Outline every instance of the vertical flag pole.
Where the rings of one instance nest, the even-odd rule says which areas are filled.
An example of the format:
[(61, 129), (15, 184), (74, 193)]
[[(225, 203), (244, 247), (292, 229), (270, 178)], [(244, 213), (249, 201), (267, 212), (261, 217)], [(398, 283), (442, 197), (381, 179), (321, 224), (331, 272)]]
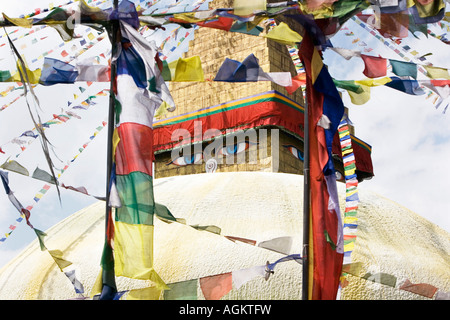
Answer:
[(304, 119), (304, 161), (303, 172), (304, 178), (303, 211), (303, 241), (302, 264), (302, 300), (308, 300), (309, 292), (309, 247), (310, 225), (310, 165), (309, 130), (309, 113), (308, 102), (305, 96)]
[[(110, 187), (113, 165), (113, 149), (112, 142), (114, 130), (115, 108), (114, 83), (116, 76), (116, 65), (113, 60), (113, 58), (117, 51), (117, 36), (119, 28), (119, 20), (112, 20), (108, 25), (107, 23), (108, 32), (110, 32), (111, 50), (110, 88), (109, 106), (108, 125), (107, 148), (106, 197), (105, 220), (105, 248), (109, 245), (107, 242), (108, 238), (109, 220), (110, 212), (111, 208), (109, 204), (110, 194)], [(112, 250), (104, 249), (102, 260), (102, 264), (106, 259), (110, 265), (107, 269), (103, 268), (102, 280), (103, 286), (102, 293), (100, 299), (112, 299), (116, 291), (114, 265), (113, 263)], [(114, 0), (113, 5), (114, 10), (118, 10), (118, 0)]]

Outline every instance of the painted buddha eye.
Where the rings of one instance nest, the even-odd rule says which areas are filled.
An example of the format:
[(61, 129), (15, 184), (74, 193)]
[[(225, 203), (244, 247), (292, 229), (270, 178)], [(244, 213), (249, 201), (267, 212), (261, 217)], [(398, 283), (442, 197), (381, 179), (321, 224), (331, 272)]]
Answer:
[(337, 170), (335, 172), (336, 180), (339, 181), (344, 181), (344, 175), (340, 172)]
[(218, 154), (220, 156), (229, 156), (238, 154), (248, 149), (250, 145), (250, 142), (248, 141), (244, 141), (246, 142), (240, 142), (230, 146), (226, 146), (219, 149)]
[(296, 158), (302, 161), (304, 160), (304, 156), (303, 152), (296, 148), (295, 146), (291, 145), (284, 145), (284, 147), (288, 149)]
[(169, 163), (167, 164), (173, 164), (179, 166), (184, 166), (196, 164), (202, 163), (201, 162), (203, 158), (203, 154), (201, 153), (197, 153), (192, 155), (181, 156), (175, 159)]

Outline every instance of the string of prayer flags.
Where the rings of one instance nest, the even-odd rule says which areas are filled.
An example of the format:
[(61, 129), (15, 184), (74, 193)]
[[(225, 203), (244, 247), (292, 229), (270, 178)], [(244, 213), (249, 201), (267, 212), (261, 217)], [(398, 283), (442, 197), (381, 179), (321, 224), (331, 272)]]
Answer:
[[(436, 109), (440, 107), (442, 105), (444, 105), (443, 109), (444, 109), (443, 113), (445, 113), (449, 104), (448, 99), (450, 96), (450, 81), (446, 80), (433, 80), (429, 81), (420, 81), (423, 86), (428, 88), (438, 95), (439, 99), (439, 101), (435, 106)], [(447, 102), (446, 104), (444, 103)]]
[(356, 240), (357, 220), (357, 213), (359, 201), (358, 192), (358, 182), (356, 174), (356, 164), (349, 130), (347, 120), (343, 119), (340, 124), (338, 130), (343, 161), (345, 181), (346, 185), (346, 197), (344, 217), (343, 223), (344, 235), (344, 264), (348, 264), (352, 262), (351, 255)]
[[(164, 289), (161, 296), (161, 289), (156, 287), (152, 287), (122, 291), (120, 295), (116, 295), (118, 301), (126, 293), (126, 300), (144, 299), (151, 300), (198, 300), (198, 286), (206, 300), (218, 300), (228, 293), (234, 288), (239, 289), (246, 283), (258, 277), (263, 278), (267, 281), (270, 275), (274, 273), (275, 266), (281, 263), (295, 261), (301, 264), (303, 260), (299, 254), (292, 254), (281, 258), (272, 263), (266, 262), (266, 264), (219, 274), (206, 276), (198, 278), (170, 283), (167, 284), (167, 288)], [(133, 295), (130, 297), (130, 292)]]
[(0, 176), (6, 193), (10, 201), (20, 214), (25, 216), (27, 223), (30, 227), (34, 229), (29, 220), (30, 215), (29, 211), (22, 206), (22, 205), (15, 196), (9, 186), (9, 182), (8, 173), (1, 170), (0, 171)]

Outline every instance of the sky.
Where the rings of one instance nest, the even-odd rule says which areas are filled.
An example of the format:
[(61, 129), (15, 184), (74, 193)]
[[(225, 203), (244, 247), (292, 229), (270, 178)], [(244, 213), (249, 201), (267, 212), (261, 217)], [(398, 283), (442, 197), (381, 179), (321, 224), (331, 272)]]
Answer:
[[(450, 175), (447, 170), (450, 153), (450, 136), (449, 115), (436, 108), (432, 97), (409, 95), (384, 86), (372, 88), (370, 101), (363, 105), (353, 105), (346, 92), (341, 93), (344, 103), (348, 108), (358, 137), (372, 146), (372, 155), (375, 177), (360, 184), (359, 188), (369, 189), (410, 209), (450, 233), (450, 200), (448, 195), (450, 188)], [(53, 146), (55, 167), (62, 168), (69, 165), (60, 178), (60, 182), (76, 187), (84, 186), (91, 195), (101, 196), (105, 195), (106, 169), (106, 128), (98, 132), (94, 139), (90, 138), (103, 121), (107, 119), (108, 97), (97, 96), (87, 110), (76, 110), (81, 119), (73, 118), (66, 123), (51, 126), (46, 132)], [(33, 205), (31, 212), (31, 221), (36, 228), (44, 231), (71, 214), (97, 201), (95, 198), (61, 188), (60, 202), (54, 185), (38, 203), (32, 200), (45, 183), (13, 172), (9, 174), (11, 188), (23, 206)], [(89, 86), (82, 82), (72, 85), (36, 86), (35, 91), (39, 100), (39, 107), (29, 98), (31, 108), (37, 108), (44, 122), (68, 108), (68, 101), (78, 104), (89, 96), (109, 87), (109, 83), (94, 83)], [(342, 30), (330, 40), (334, 46), (355, 50), (374, 49), (367, 54), (402, 60), (393, 50), (388, 48), (353, 21), (348, 21), (346, 26), (355, 36), (345, 36), (346, 31)], [(19, 147), (10, 143), (12, 139), (33, 128), (25, 100), (21, 98), (0, 112), (0, 147)], [(45, 28), (34, 35), (20, 38), (26, 31), (21, 31), (13, 35), (20, 37), (13, 42), (21, 50), (32, 70), (42, 65), (40, 54), (53, 48), (62, 42), (57, 33), (49, 28)], [(412, 36), (402, 40), (401, 45), (408, 45), (421, 55), (432, 53), (426, 57), (427, 61), (444, 68), (450, 68), (447, 45), (432, 37), (417, 34), (418, 39)], [(333, 78), (340, 80), (363, 80), (364, 63), (358, 56), (347, 61), (330, 49), (324, 52), (324, 62)], [(5, 242), (0, 243), (0, 267), (7, 263), (36, 238), (34, 232), (22, 221)], [(48, 171), (38, 140), (26, 145), (25, 151), (19, 150), (11, 157), (32, 172), (37, 167)], [(0, 11), (12, 16), (46, 7), (52, 2), (56, 5), (67, 2), (62, 0), (23, 0), (16, 2), (0, 0)], [(9, 225), (14, 224), (18, 213), (0, 189), (0, 234), (8, 231)], [(110, 45), (106, 37), (77, 59), (96, 57), (101, 65), (108, 62), (99, 55), (109, 51)], [(0, 70), (11, 69), (15, 62), (8, 45), (0, 47)], [(63, 48), (72, 55), (80, 49), (72, 47), (76, 41), (67, 43), (47, 56), (61, 59), (60, 53)], [(22, 90), (16, 90), (0, 99), (0, 106), (7, 104), (20, 94)], [(148, 39), (153, 38), (160, 42), (168, 34), (150, 31)], [(85, 37), (94, 31), (81, 26), (75, 32)], [(187, 41), (167, 59), (171, 60), (186, 48)], [(6, 90), (12, 83), (0, 83), (0, 92)], [(79, 148), (87, 142), (88, 146), (80, 153)], [(32, 38), (38, 40), (34, 46), (29, 45)], [(170, 0), (161, 0), (158, 4), (170, 3)], [(0, 163), (8, 159), (0, 154)], [(193, 0), (182, 0), (179, 4), (189, 3)], [(418, 79), (427, 79), (422, 74)], [(6, 41), (2, 36), (0, 44)], [(5, 36), (2, 29), (0, 35)]]

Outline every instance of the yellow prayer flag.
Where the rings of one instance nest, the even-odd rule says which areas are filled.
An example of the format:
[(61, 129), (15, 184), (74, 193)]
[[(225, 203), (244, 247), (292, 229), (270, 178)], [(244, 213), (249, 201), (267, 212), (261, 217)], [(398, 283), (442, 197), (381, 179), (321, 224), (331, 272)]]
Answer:
[(168, 287), (153, 268), (153, 241), (154, 225), (130, 224), (123, 222), (115, 221), (114, 264), (116, 276), (123, 276), (135, 279), (148, 280), (152, 281), (158, 288), (166, 290)]
[(166, 103), (168, 102), (163, 101), (159, 108), (156, 111), (154, 116), (156, 119), (160, 119), (168, 113), (168, 109), (171, 107)]
[(377, 86), (383, 85), (387, 83), (392, 81), (393, 80), (389, 77), (381, 77), (383, 78), (378, 78), (372, 79), (370, 78), (362, 80), (357, 80), (354, 82), (360, 85), (372, 87)]
[(113, 131), (112, 143), (113, 149), (113, 159), (115, 159), (115, 155), (117, 146), (119, 144), (120, 140), (120, 139), (117, 128)]
[(204, 76), (200, 58), (199, 56), (194, 56), (192, 57), (183, 59), (183, 58), (178, 59), (176, 66), (175, 73), (172, 81), (204, 81)]
[(103, 271), (101, 268), (100, 271), (95, 281), (91, 291), (89, 295), (91, 298), (98, 294), (101, 294), (103, 285), (102, 277), (103, 273)]
[(233, 6), (235, 15), (244, 16), (251, 15), (253, 12), (261, 10), (266, 10), (266, 0), (250, 0), (252, 1), (244, 0), (234, 0)]
[(50, 255), (51, 255), (55, 262), (57, 264), (61, 271), (63, 271), (63, 269), (71, 265), (73, 263), (62, 258), (63, 254), (60, 250), (49, 250)]
[[(26, 66), (26, 73), (28, 77), (29, 82), (32, 84), (38, 84), (40, 79), (41, 73), (41, 69), (37, 69), (33, 71), (29, 70)], [(8, 81), (13, 82), (22, 82), (19, 71), (15, 73)], [(18, 65), (18, 69), (21, 71), (23, 71), (21, 66)], [(23, 81), (25, 81), (27, 80), (23, 72), (22, 74), (24, 77)]]
[(271, 39), (279, 43), (292, 46), (302, 41), (303, 37), (299, 34), (291, 29), (290, 28), (286, 23), (282, 22), (281, 23), (269, 31), (264, 37)]
[(136, 289), (130, 290), (127, 296), (126, 300), (160, 300), (160, 298), (162, 290), (158, 288), (154, 287), (150, 287), (148, 288)]
[(305, 14), (309, 14), (313, 15), (315, 19), (329, 18), (329, 17), (333, 16), (334, 11), (332, 3), (328, 3), (325, 1), (321, 1), (323, 2), (319, 5), (315, 5), (310, 3), (306, 1), (302, 2), (299, 2), (298, 4), (301, 10)]
[(344, 252), (349, 252), (354, 250), (354, 242), (350, 242), (352, 243), (349, 243), (345, 245), (344, 246)]
[(449, 69), (446, 69), (438, 67), (428, 66), (424, 65), (425, 70), (426, 69), (428, 77), (434, 79), (449, 79), (450, 81), (450, 76), (448, 70)]
[(348, 93), (350, 97), (352, 103), (356, 105), (362, 105), (366, 103), (370, 98), (370, 87), (365, 85), (360, 84), (360, 88), (362, 89), (362, 92), (357, 93), (350, 90), (348, 90)]
[(311, 63), (311, 80), (313, 84), (314, 84), (321, 71), (323, 67), (323, 62), (321, 57), (317, 49), (314, 48), (314, 50)]
[[(423, 18), (435, 16), (444, 8), (445, 8), (445, 4), (443, 0), (437, 0), (425, 2), (423, 1), (419, 1), (415, 0), (415, 6), (419, 15), (419, 17)], [(424, 4), (420, 3), (422, 2), (426, 4)]]
[(208, 18), (198, 18), (196, 17), (196, 13), (174, 13), (173, 16), (174, 19), (177, 19), (191, 23), (195, 23), (203, 21), (204, 21)]
[(31, 28), (33, 20), (32, 19), (22, 18), (12, 18), (8, 17), (5, 13), (3, 13), (3, 17), (7, 20), (15, 25), (20, 27)]

